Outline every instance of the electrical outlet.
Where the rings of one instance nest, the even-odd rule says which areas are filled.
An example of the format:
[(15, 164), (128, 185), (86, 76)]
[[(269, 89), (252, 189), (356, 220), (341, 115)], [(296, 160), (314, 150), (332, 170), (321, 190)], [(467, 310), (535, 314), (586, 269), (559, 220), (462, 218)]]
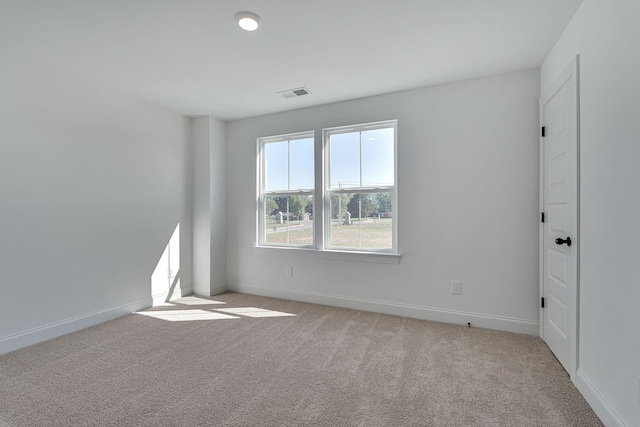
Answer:
[(460, 281), (451, 281), (451, 294), (457, 295), (461, 295), (461, 290), (462, 282)]
[(292, 267), (290, 266), (286, 266), (285, 269), (285, 276), (288, 277), (292, 277)]

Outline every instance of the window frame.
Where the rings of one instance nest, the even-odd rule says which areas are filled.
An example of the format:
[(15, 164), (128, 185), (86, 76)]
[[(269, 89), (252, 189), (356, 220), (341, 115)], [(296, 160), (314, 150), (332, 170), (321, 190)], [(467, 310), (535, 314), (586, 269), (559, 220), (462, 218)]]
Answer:
[[(322, 189), (323, 193), (322, 201), (323, 225), (323, 249), (333, 251), (389, 254), (398, 254), (398, 238), (397, 234), (398, 204), (397, 190), (398, 186), (398, 136), (398, 123), (397, 119), (351, 125), (327, 128), (322, 130), (322, 149), (323, 171)], [(393, 129), (394, 146), (393, 150), (394, 156), (393, 166), (394, 186), (352, 187), (335, 189), (331, 189), (330, 136), (335, 135), (359, 132), (378, 129)], [(330, 245), (331, 239), (331, 194), (371, 194), (373, 193), (390, 193), (393, 201), (392, 220), (392, 247), (383, 249), (364, 247), (351, 247)], [(360, 167), (362, 167), (362, 142), (360, 138)]]
[[(314, 130), (257, 138), (256, 185), (257, 192), (256, 201), (256, 248), (269, 250), (279, 249), (302, 254), (322, 254), (324, 258), (367, 262), (398, 263), (400, 255), (398, 245), (398, 119), (388, 120), (335, 127), (323, 128), (321, 134), (321, 141), (317, 140)], [(338, 189), (330, 189), (330, 136), (336, 134), (393, 128), (393, 174), (394, 186), (354, 187)], [(381, 193), (390, 193), (393, 201), (392, 244), (392, 248), (379, 248), (334, 246), (330, 246), (331, 220), (331, 194), (356, 193), (360, 194)], [(291, 141), (308, 138), (313, 139), (314, 189), (305, 190), (265, 191), (265, 144), (284, 141)], [(313, 222), (312, 243), (307, 245), (266, 242), (265, 197), (279, 197), (304, 195), (313, 197)], [(319, 153), (321, 158), (317, 159)]]
[[(257, 138), (257, 215), (256, 240), (258, 246), (265, 247), (275, 247), (293, 249), (312, 249), (316, 247), (315, 241), (316, 213), (316, 184), (317, 180), (315, 174), (315, 146), (316, 144), (314, 131), (305, 131), (300, 132)], [(265, 151), (265, 144), (287, 141), (289, 150), (291, 141), (309, 138), (313, 140), (314, 152), (312, 162), (314, 165), (314, 185), (312, 189), (300, 190), (282, 190), (266, 191), (265, 186), (266, 182)], [(266, 242), (266, 222), (265, 201), (267, 197), (288, 197), (290, 196), (309, 196), (313, 197), (313, 216), (312, 243), (307, 245), (303, 244), (280, 243)], [(288, 171), (290, 174), (290, 156), (288, 159)]]

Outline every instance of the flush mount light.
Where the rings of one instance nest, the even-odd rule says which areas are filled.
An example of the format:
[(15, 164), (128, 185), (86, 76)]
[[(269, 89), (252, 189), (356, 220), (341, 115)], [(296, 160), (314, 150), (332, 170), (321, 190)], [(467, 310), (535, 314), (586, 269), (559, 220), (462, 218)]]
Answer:
[(261, 18), (256, 14), (251, 12), (245, 11), (241, 11), (243, 12), (238, 12), (235, 16), (235, 20), (241, 28), (247, 31), (255, 31), (259, 26), (261, 22)]

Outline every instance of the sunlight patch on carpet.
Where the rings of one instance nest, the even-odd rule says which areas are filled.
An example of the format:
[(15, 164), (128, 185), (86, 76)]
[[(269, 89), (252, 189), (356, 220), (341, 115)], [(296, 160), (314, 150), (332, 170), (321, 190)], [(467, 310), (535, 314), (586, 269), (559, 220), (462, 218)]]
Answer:
[(239, 317), (226, 314), (195, 309), (191, 309), (189, 310), (178, 310), (156, 311), (146, 311), (138, 312), (138, 314), (162, 320), (171, 321), (193, 321), (208, 320), (231, 319), (238, 319)]
[(251, 317), (255, 318), (268, 317), (274, 317), (297, 316), (294, 314), (288, 313), (275, 311), (253, 307), (237, 307), (239, 308), (234, 308), (216, 309), (217, 311)]
[(178, 304), (191, 305), (223, 305), (227, 303), (225, 302), (219, 301), (206, 298), (202, 298), (193, 296), (187, 296), (171, 301), (170, 303)]

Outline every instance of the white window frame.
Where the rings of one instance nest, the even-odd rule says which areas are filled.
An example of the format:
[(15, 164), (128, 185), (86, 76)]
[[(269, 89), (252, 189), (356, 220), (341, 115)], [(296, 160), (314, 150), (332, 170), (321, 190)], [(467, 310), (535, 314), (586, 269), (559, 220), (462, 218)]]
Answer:
[[(397, 119), (384, 121), (337, 127), (323, 129), (323, 189), (322, 208), (324, 221), (323, 226), (323, 237), (324, 249), (335, 251), (370, 253), (385, 253), (398, 254), (397, 232), (398, 218), (398, 199), (397, 195), (398, 181), (398, 175), (397, 160), (398, 156)], [(366, 187), (351, 187), (343, 189), (330, 189), (330, 137), (336, 134), (361, 132), (369, 130), (393, 128), (394, 134), (394, 186)], [(379, 193), (390, 192), (393, 200), (392, 244), (392, 248), (384, 249), (354, 247), (334, 246), (329, 245), (331, 229), (331, 205), (331, 194), (352, 194), (357, 193), (362, 194)]]
[[(319, 257), (323, 259), (329, 259), (398, 264), (400, 256), (398, 245), (398, 125), (396, 119), (383, 121), (322, 129), (321, 159), (315, 159), (319, 152), (316, 148), (318, 144), (314, 131), (308, 131), (257, 138), (256, 185), (257, 190), (256, 247), (258, 251), (282, 250), (289, 254), (296, 254)], [(375, 187), (353, 187), (342, 189), (330, 189), (330, 152), (329, 137), (334, 134), (365, 131), (385, 128), (394, 128), (394, 185)], [(393, 200), (392, 248), (384, 249), (336, 246), (329, 246), (331, 229), (330, 203), (332, 194), (345, 193), (380, 193), (390, 192)], [(296, 140), (312, 138), (314, 142), (314, 190), (265, 191), (265, 164), (264, 147), (267, 143)], [(297, 195), (313, 196), (313, 243), (308, 245), (270, 243), (266, 242), (265, 211), (265, 197), (283, 197)]]
[[(257, 196), (257, 237), (258, 246), (271, 247), (295, 248), (307, 249), (315, 247), (315, 227), (318, 222), (315, 220), (316, 216), (316, 205), (315, 172), (314, 175), (314, 188), (307, 190), (289, 190), (265, 191), (265, 145), (271, 143), (287, 141), (289, 142), (301, 139), (313, 138), (315, 146), (315, 131), (306, 131), (261, 138), (257, 138), (257, 167), (258, 165), (257, 176), (258, 180), (257, 187), (258, 191)], [(302, 245), (286, 243), (270, 243), (266, 241), (265, 213), (265, 201), (266, 197), (276, 197), (299, 196), (301, 195), (314, 196), (314, 203), (313, 218), (314, 229), (312, 233), (312, 243), (309, 245)], [(314, 147), (314, 158), (315, 156), (315, 149)]]

